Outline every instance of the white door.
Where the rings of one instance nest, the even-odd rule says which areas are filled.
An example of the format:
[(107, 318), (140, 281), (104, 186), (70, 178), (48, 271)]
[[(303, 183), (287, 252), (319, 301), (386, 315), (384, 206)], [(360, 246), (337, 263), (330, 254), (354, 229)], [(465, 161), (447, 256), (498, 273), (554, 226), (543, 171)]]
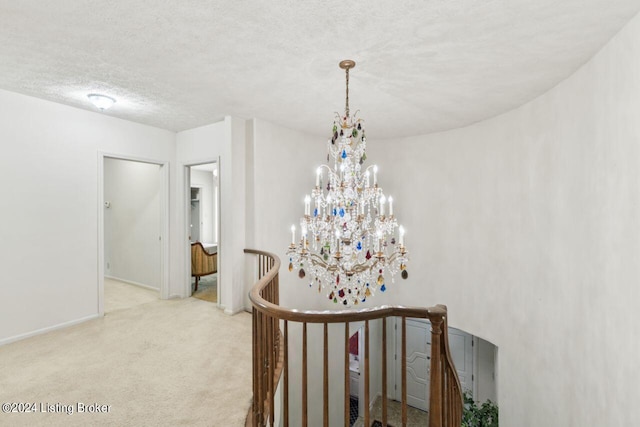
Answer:
[[(407, 350), (407, 403), (411, 406), (428, 412), (429, 398), (429, 379), (431, 344), (430, 322), (424, 319), (406, 319)], [(460, 379), (463, 390), (473, 390), (473, 338), (470, 334), (453, 328), (449, 328), (449, 342), (452, 358)], [(396, 400), (401, 401), (402, 395), (402, 375), (401, 350), (402, 340), (401, 319), (398, 317), (396, 332)]]
[(463, 331), (453, 328), (449, 328), (449, 343), (451, 355), (461, 383), (462, 391), (467, 390), (472, 393), (473, 387), (473, 337), (469, 334)]
[[(424, 319), (406, 319), (406, 338), (407, 342), (406, 346), (407, 372), (407, 403), (411, 406), (426, 411), (428, 410), (429, 383), (430, 351), (431, 353), (430, 323)], [(401, 359), (402, 353), (402, 340), (401, 319), (398, 318), (396, 332), (396, 400), (401, 401), (402, 397), (402, 363)]]

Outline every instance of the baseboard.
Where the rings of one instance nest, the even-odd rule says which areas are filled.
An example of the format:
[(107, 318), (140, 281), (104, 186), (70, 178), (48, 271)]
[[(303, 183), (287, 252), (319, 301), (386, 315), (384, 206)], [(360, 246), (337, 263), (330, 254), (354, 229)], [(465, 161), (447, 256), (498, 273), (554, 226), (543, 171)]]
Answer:
[(0, 340), (0, 346), (8, 344), (28, 338), (68, 327), (91, 320), (98, 318), (103, 316), (97, 314), (92, 315), (88, 316), (78, 319), (39, 329), (34, 331), (3, 339)]
[[(245, 312), (245, 308), (243, 307), (240, 308), (236, 310), (229, 310), (225, 308), (224, 309), (224, 313), (228, 315), (232, 315), (232, 316), (242, 312)], [(223, 308), (222, 305), (221, 308)]]
[(140, 287), (151, 290), (159, 292), (160, 290), (161, 289), (152, 286), (137, 282), (113, 276), (105, 275), (104, 277), (109, 279), (116, 280), (122, 282)]
[(381, 392), (379, 392), (374, 395), (372, 400), (371, 400), (369, 404), (369, 407), (370, 413), (373, 409), (373, 405), (374, 407), (375, 401), (379, 398), (381, 398)]

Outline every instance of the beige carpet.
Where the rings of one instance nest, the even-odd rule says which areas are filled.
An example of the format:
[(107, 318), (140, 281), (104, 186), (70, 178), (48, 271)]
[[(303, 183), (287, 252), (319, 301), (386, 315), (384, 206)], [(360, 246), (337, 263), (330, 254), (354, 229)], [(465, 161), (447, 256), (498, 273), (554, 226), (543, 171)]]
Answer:
[(159, 300), (159, 291), (155, 291), (109, 278), (104, 278), (105, 292), (104, 297), (104, 308), (106, 313), (113, 312), (119, 310), (131, 308), (143, 304)]
[[(154, 300), (109, 312), (102, 318), (0, 347), (0, 403), (9, 402), (36, 403), (37, 413), (0, 413), (0, 425), (21, 426), (243, 426), (251, 398), (251, 316), (245, 313), (227, 317), (215, 305), (193, 298), (178, 300), (162, 301)], [(108, 413), (78, 413), (78, 402), (87, 405), (110, 405)], [(51, 411), (42, 414), (43, 406)], [(67, 415), (68, 407), (74, 411)], [(105, 305), (110, 300), (106, 294)]]
[[(199, 281), (198, 290), (193, 293), (192, 297), (200, 299), (206, 301), (214, 303), (218, 303), (217, 288), (217, 274), (201, 277)], [(195, 281), (193, 281), (193, 285), (192, 289), (195, 288)]]

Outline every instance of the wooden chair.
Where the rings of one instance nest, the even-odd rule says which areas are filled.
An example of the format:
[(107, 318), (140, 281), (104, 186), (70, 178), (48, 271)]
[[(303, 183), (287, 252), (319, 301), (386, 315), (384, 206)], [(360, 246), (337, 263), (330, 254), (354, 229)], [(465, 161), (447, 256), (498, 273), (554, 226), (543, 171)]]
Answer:
[(191, 243), (191, 261), (192, 277), (195, 277), (195, 290), (194, 292), (198, 290), (199, 277), (217, 273), (217, 253), (211, 254), (208, 253), (200, 242)]

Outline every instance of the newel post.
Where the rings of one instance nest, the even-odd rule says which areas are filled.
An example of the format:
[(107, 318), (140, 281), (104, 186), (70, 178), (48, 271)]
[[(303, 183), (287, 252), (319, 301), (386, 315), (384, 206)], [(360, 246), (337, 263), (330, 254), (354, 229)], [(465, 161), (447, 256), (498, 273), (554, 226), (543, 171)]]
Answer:
[(441, 351), (441, 337), (442, 333), (443, 317), (439, 316), (434, 316), (431, 320), (431, 356), (430, 379), (429, 416), (429, 427), (443, 427), (443, 381), (443, 371)]

